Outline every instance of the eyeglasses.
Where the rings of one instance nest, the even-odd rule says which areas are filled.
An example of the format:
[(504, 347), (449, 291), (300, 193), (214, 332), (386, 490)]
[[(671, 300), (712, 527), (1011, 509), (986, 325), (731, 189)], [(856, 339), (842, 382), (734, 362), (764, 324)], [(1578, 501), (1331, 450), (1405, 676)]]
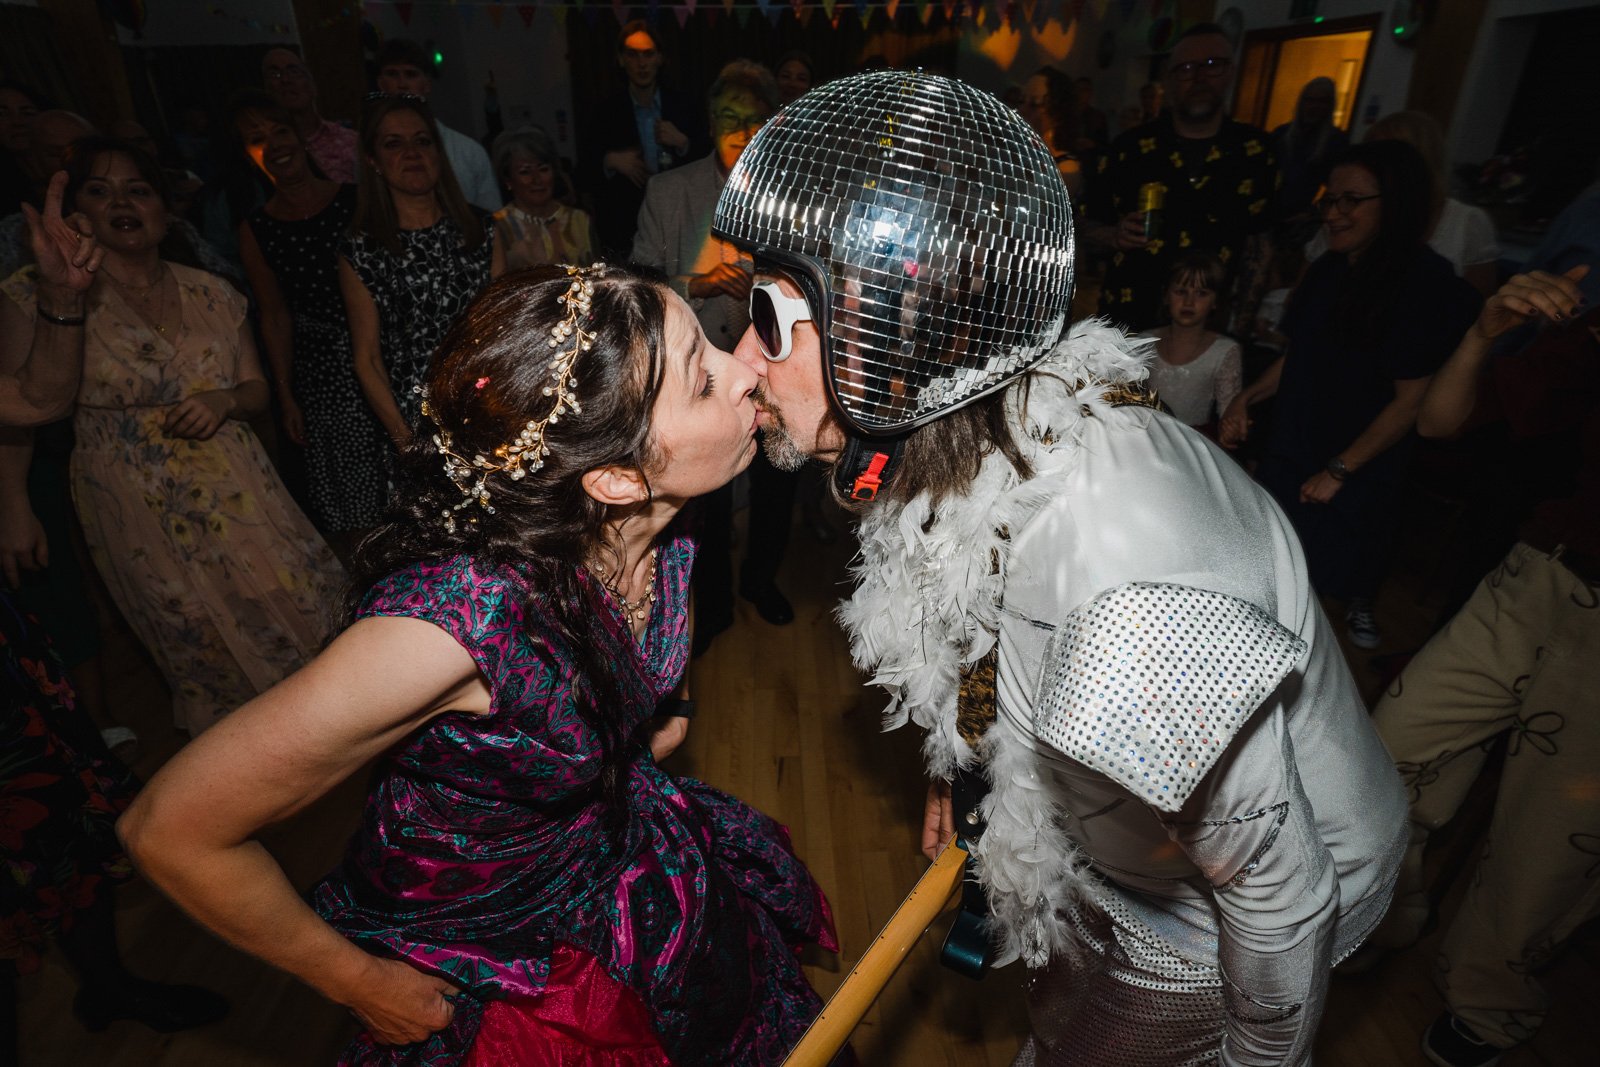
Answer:
[(277, 82), (289, 80), (309, 80), (310, 74), (305, 67), (297, 65), (269, 68), (263, 73), (268, 82)]
[(727, 133), (742, 131), (753, 132), (760, 129), (768, 117), (749, 114), (741, 114), (724, 108), (713, 115), (713, 119), (718, 132)]
[(364, 96), (364, 102), (368, 104), (386, 100), (399, 100), (414, 103), (427, 103), (427, 98), (418, 94), (407, 92), (394, 93), (382, 91), (371, 91)]
[(770, 362), (776, 363), (786, 360), (792, 352), (792, 329), (797, 322), (813, 320), (807, 300), (784, 294), (776, 282), (758, 282), (752, 286), (749, 301), (750, 318), (764, 356)]
[(1335, 196), (1324, 196), (1315, 201), (1314, 205), (1319, 215), (1326, 214), (1331, 210), (1335, 210), (1340, 216), (1349, 216), (1358, 205), (1367, 201), (1381, 198), (1381, 194), (1359, 195), (1351, 193), (1345, 193)]
[(1232, 60), (1225, 57), (1215, 57), (1200, 61), (1190, 61), (1171, 68), (1170, 73), (1179, 81), (1192, 81), (1202, 74), (1209, 78), (1225, 75), (1232, 65)]

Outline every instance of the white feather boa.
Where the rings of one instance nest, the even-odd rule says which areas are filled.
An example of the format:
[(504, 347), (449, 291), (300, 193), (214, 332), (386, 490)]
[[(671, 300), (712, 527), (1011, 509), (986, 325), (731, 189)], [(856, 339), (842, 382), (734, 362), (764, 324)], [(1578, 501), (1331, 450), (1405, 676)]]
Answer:
[(927, 730), (924, 751), (930, 774), (944, 779), (981, 756), (993, 789), (983, 803), (987, 824), (978, 854), (980, 874), (1004, 938), (1004, 963), (1020, 955), (1032, 966), (1041, 966), (1069, 935), (1053, 917), (1074, 893), (1084, 861), (1064, 834), (1029, 745), (1008, 726), (988, 731), (980, 753), (969, 748), (956, 731), (957, 694), (962, 669), (982, 659), (995, 644), (1010, 546), (1002, 531), (1019, 529), (1041, 504), (1055, 495), (1072, 467), (1085, 416), (1109, 414), (1106, 386), (1146, 379), (1148, 342), (1134, 340), (1099, 319), (1078, 324), (1034, 370), (1026, 395), (1015, 385), (1008, 396), (1008, 414), (1038, 474), (1024, 482), (1000, 453), (987, 457), (966, 495), (940, 503), (935, 523), (927, 496), (870, 509), (859, 526), (861, 552), (852, 572), (858, 583), (855, 593), (839, 607), (838, 616), (851, 638), (854, 663), (892, 695), (883, 717), (886, 731), (913, 721)]

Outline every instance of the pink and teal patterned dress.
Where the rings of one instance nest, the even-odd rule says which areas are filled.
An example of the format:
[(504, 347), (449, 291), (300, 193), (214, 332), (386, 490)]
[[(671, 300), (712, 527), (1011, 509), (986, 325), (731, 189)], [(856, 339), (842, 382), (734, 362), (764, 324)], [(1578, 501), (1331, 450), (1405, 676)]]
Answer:
[[(349, 1064), (454, 1064), (466, 1061), (489, 1003), (561, 999), (562, 960), (582, 957), (636, 996), (661, 1047), (673, 1065), (778, 1065), (821, 1006), (798, 965), (797, 946), (809, 940), (836, 949), (829, 906), (777, 823), (715, 788), (662, 772), (645, 749), (629, 766), (627, 817), (620, 831), (608, 830), (598, 784), (602, 761), (599, 740), (573, 710), (575, 657), (520, 572), (458, 557), (403, 569), (371, 589), (360, 614), (419, 618), (440, 626), (473, 655), (492, 692), (490, 715), (442, 715), (388, 755), (345, 859), (312, 893), (313, 906), (337, 929), (370, 952), (403, 960), (465, 988), (451, 1026), (424, 1043), (395, 1049), (376, 1045), (363, 1033), (345, 1053)], [(646, 634), (638, 644), (606, 596), (600, 624), (619, 651), (614, 667), (629, 727), (653, 715), (658, 700), (674, 691), (687, 662), (687, 596), (694, 543), (669, 531), (659, 551), (656, 599)]]

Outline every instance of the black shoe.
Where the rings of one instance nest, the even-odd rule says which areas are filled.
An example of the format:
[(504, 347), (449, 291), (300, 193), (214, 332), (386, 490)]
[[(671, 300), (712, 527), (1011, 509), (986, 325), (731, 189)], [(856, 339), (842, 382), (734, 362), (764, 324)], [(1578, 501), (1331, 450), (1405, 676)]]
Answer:
[(1438, 1067), (1490, 1067), (1498, 1062), (1505, 1051), (1484, 1041), (1463, 1021), (1446, 1010), (1423, 1033), (1421, 1045), (1423, 1054)]
[(73, 1010), (90, 1032), (102, 1032), (113, 1022), (126, 1019), (134, 1020), (160, 1033), (173, 1033), (208, 1025), (221, 1019), (229, 1012), (229, 1002), (219, 994), (201, 987), (186, 985), (169, 985), (144, 981), (136, 981), (121, 989), (81, 988), (74, 1001)]
[(755, 605), (758, 614), (764, 621), (775, 626), (782, 626), (793, 622), (795, 617), (792, 605), (775, 585), (769, 585), (758, 593), (741, 589), (741, 596)]

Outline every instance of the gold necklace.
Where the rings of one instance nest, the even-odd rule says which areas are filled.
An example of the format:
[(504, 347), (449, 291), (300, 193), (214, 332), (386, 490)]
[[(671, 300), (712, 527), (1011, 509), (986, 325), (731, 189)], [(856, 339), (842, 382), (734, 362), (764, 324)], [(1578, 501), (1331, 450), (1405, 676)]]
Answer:
[[(650, 569), (645, 592), (636, 600), (630, 600), (622, 594), (619, 585), (612, 582), (604, 570), (597, 570), (603, 586), (619, 605), (630, 623), (645, 621), (656, 598), (657, 554), (656, 548), (652, 547), (650, 554)], [(620, 572), (615, 577), (620, 578)]]
[(165, 337), (166, 331), (167, 290), (163, 284), (166, 280), (166, 272), (163, 264), (156, 281), (141, 288), (122, 282), (107, 270), (106, 275), (125, 297), (133, 296), (129, 303), (138, 305), (137, 310), (148, 314), (148, 294), (159, 285), (160, 287), (154, 322), (147, 321), (156, 334)]

